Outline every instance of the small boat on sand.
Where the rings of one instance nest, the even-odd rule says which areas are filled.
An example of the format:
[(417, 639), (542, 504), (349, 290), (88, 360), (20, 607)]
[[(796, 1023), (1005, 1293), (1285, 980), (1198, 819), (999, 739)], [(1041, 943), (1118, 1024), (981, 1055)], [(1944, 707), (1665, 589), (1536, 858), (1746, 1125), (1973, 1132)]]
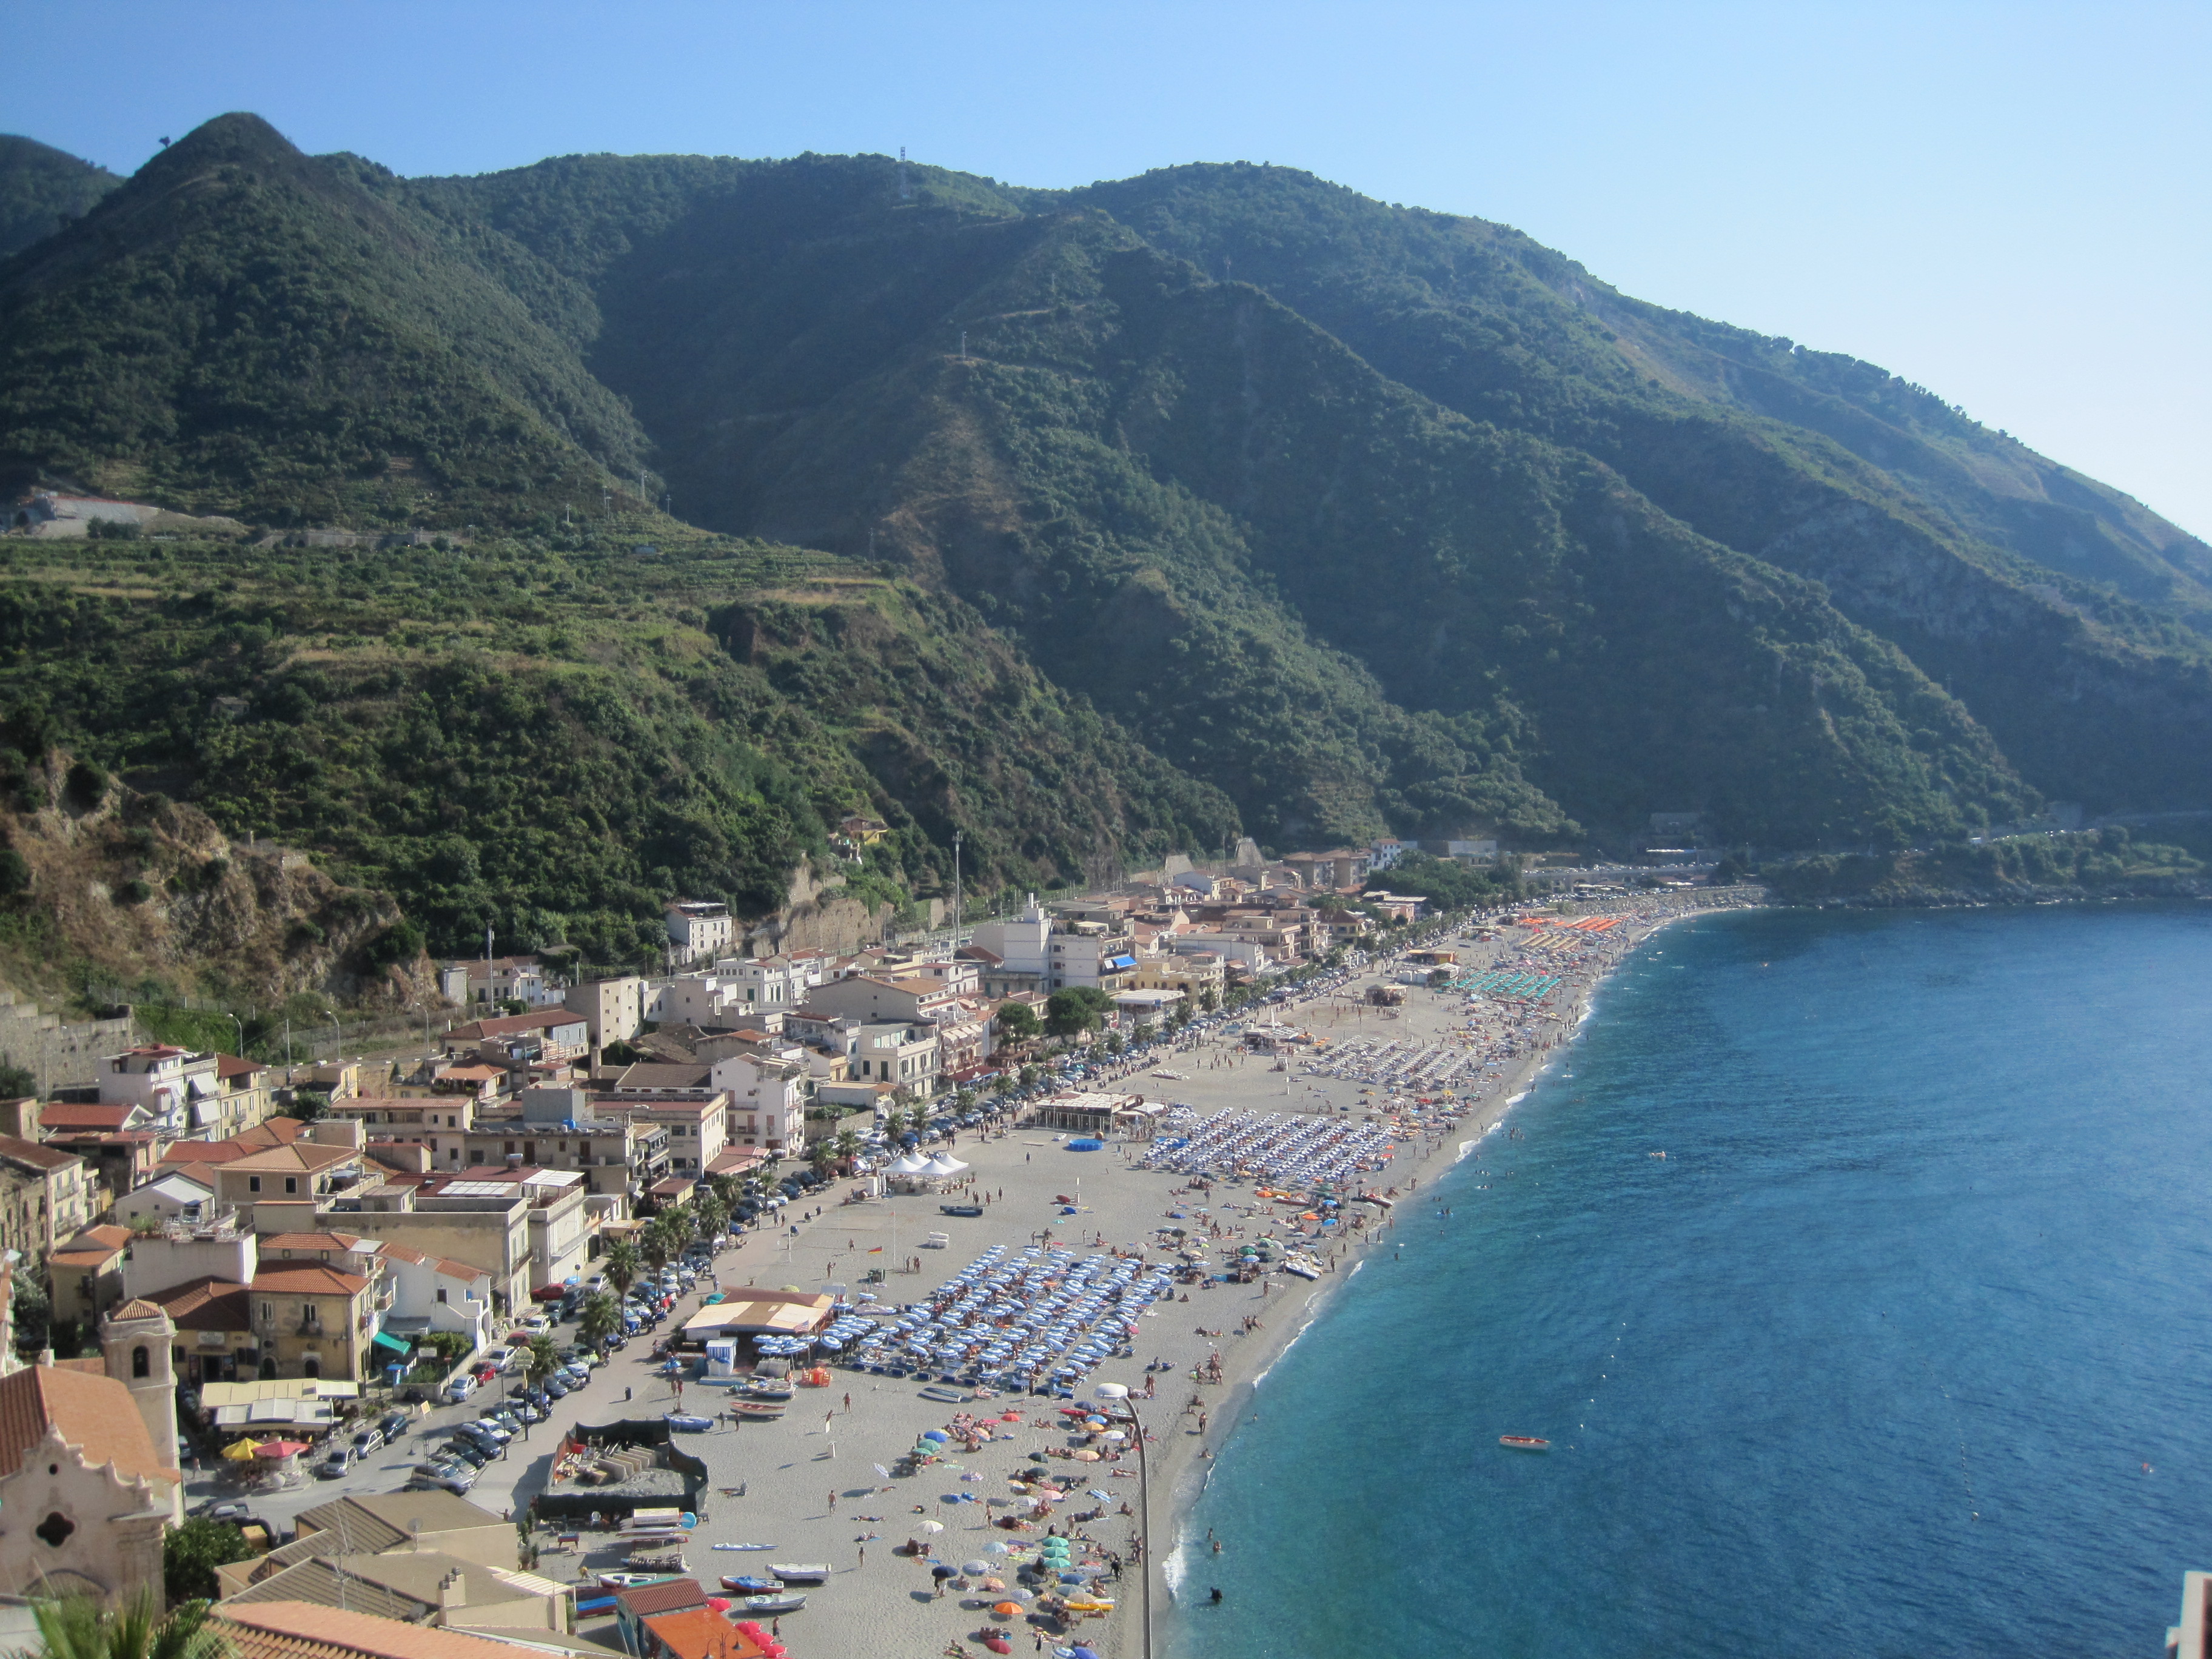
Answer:
[(1504, 1435), (1498, 1437), (1498, 1443), (1506, 1449), (1526, 1451), (1545, 1451), (1549, 1449), (1551, 1443), (1547, 1439), (1532, 1437)]
[(792, 1565), (777, 1564), (769, 1565), (769, 1572), (784, 1584), (825, 1583), (831, 1571), (828, 1565), (817, 1564), (800, 1564)]
[(757, 1616), (778, 1616), (799, 1612), (804, 1608), (807, 1598), (802, 1594), (764, 1595), (743, 1598), (739, 1604), (748, 1613)]
[(757, 1575), (723, 1576), (719, 1582), (725, 1589), (746, 1595), (781, 1594), (784, 1588), (781, 1581), (774, 1577)]

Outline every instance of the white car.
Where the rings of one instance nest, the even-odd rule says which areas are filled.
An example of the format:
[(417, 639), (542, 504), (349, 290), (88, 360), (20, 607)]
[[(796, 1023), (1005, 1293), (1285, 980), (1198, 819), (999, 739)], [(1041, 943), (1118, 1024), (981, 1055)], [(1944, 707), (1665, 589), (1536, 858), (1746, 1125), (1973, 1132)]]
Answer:
[(503, 1346), (493, 1346), (484, 1351), (480, 1363), (502, 1373), (507, 1372), (517, 1361), (520, 1357), (517, 1351)]
[(525, 1316), (515, 1322), (515, 1328), (532, 1334), (544, 1334), (550, 1329), (550, 1322), (544, 1314), (533, 1312)]

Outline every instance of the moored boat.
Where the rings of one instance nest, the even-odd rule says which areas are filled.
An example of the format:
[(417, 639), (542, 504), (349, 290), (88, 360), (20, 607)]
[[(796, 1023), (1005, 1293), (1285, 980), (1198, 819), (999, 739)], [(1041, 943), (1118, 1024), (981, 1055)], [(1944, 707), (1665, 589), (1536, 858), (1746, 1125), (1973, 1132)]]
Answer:
[(745, 1597), (739, 1604), (749, 1614), (778, 1616), (803, 1610), (807, 1598), (802, 1594), (785, 1595), (764, 1595)]
[(1528, 1451), (1548, 1451), (1551, 1443), (1547, 1439), (1532, 1437), (1504, 1435), (1498, 1437), (1498, 1444), (1507, 1449)]
[(784, 1584), (825, 1583), (831, 1571), (826, 1564), (771, 1564), (768, 1571)]

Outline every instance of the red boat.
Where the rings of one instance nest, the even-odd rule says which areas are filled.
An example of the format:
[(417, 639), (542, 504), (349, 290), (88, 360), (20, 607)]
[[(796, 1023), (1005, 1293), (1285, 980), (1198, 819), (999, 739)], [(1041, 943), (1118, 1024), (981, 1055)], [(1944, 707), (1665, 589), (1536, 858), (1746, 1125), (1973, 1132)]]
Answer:
[(1498, 1444), (1508, 1449), (1528, 1451), (1548, 1451), (1551, 1443), (1547, 1439), (1530, 1437), (1506, 1435), (1499, 1437)]

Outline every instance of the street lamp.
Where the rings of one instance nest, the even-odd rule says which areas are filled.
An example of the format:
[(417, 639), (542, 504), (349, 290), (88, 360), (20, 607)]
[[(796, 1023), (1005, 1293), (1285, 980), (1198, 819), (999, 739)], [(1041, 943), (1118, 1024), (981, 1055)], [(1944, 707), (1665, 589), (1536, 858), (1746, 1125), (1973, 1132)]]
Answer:
[(1152, 1602), (1152, 1553), (1149, 1523), (1149, 1480), (1144, 1432), (1127, 1386), (1107, 1382), (1095, 1386), (1094, 1397), (1120, 1407), (1120, 1413), (1109, 1419), (1126, 1424), (1133, 1435), (1138, 1455), (1139, 1480), (1139, 1565), (1145, 1659), (1152, 1659), (1153, 1617)]

